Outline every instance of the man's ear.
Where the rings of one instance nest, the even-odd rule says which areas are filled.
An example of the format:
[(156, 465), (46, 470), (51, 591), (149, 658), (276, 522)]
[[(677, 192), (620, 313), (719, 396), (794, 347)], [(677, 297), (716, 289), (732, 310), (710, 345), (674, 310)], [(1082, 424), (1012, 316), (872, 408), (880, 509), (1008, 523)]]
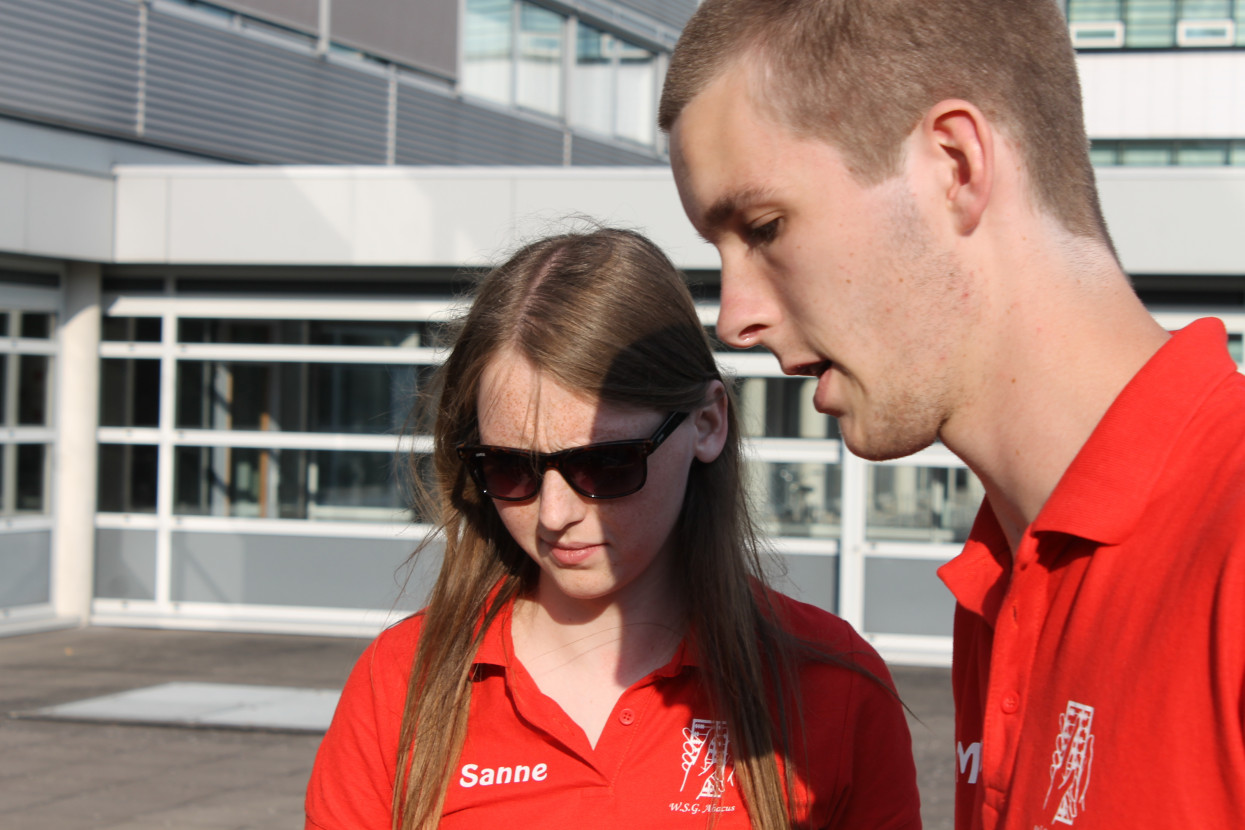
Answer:
[(696, 434), (694, 449), (695, 457), (701, 461), (707, 463), (714, 461), (722, 451), (728, 436), (729, 421), (728, 416), (729, 400), (724, 386), (721, 381), (715, 380), (709, 384), (704, 403), (692, 413), (692, 419)]
[(978, 108), (964, 100), (948, 99), (939, 102), (928, 111), (918, 128), (920, 142), (933, 165), (938, 177), (940, 195), (944, 196), (957, 232), (963, 235), (971, 234), (980, 222), (991, 195), (995, 169), (994, 133), (989, 122)]

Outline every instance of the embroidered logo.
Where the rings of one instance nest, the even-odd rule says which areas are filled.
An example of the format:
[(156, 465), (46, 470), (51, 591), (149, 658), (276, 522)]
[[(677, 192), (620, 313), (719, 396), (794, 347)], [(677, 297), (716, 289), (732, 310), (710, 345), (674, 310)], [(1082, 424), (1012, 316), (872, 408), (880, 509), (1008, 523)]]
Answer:
[(1052, 819), (1052, 823), (1072, 825), (1079, 814), (1085, 807), (1085, 797), (1090, 781), (1095, 737), (1092, 732), (1094, 707), (1073, 701), (1068, 701), (1065, 712), (1059, 716), (1059, 728), (1050, 768), (1050, 783), (1043, 806), (1048, 809), (1054, 796), (1057, 800), (1057, 811)]
[(727, 785), (734, 786), (734, 777), (730, 754), (730, 741), (725, 722), (706, 719), (693, 719), (691, 727), (683, 729), (682, 762), (683, 777), (680, 792), (686, 791), (691, 780), (693, 787), (699, 781), (700, 786), (697, 798), (718, 798), (723, 794)]

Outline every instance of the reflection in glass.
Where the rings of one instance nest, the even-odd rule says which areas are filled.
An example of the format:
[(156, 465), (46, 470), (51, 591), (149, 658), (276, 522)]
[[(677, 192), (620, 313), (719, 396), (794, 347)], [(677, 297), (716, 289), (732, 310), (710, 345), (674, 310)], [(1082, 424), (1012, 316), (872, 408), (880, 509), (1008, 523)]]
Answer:
[(1120, 163), (1129, 166), (1167, 166), (1171, 164), (1173, 147), (1171, 143), (1159, 142), (1138, 141), (1122, 143), (1120, 154)]
[(655, 138), (655, 122), (653, 114), (656, 110), (656, 54), (623, 40), (616, 40), (619, 61), (618, 66), (616, 135), (646, 145), (652, 144)]
[(512, 86), (512, 0), (466, 0), (464, 20), (463, 63), (461, 82), (464, 91), (501, 103), (510, 103)]
[(748, 467), (748, 482), (760, 527), (770, 536), (837, 538), (840, 534), (842, 497), (840, 465), (836, 464), (779, 462), (749, 462)]
[(565, 18), (555, 12), (521, 1), (519, 15), (517, 82), (516, 88), (518, 105), (552, 115), (560, 115), (562, 110), (563, 30)]
[(613, 93), (611, 52), (612, 36), (581, 22), (577, 28), (576, 65), (570, 92), (570, 107), (569, 120), (573, 125), (605, 135), (613, 133)]
[(737, 384), (736, 393), (744, 436), (756, 437), (838, 439), (839, 435), (837, 420), (817, 411), (812, 400), (817, 386), (817, 378), (784, 377), (766, 378), (744, 378)]
[(21, 312), (19, 316), (21, 321), (20, 326), (19, 336), (23, 338), (40, 339), (46, 339), (51, 338), (53, 315), (49, 313)]
[(154, 513), (156, 509), (156, 492), (158, 447), (145, 445), (120, 445), (100, 444), (98, 459), (98, 484), (97, 509), (101, 512), (126, 513)]
[(1125, 5), (1124, 19), (1125, 25), (1125, 46), (1137, 48), (1166, 48), (1174, 46), (1176, 41), (1176, 24), (1175, 0), (1129, 0)]
[(384, 347), (416, 347), (420, 345), (430, 324), (421, 322), (394, 321), (264, 320), (223, 320), (187, 318), (178, 321), (178, 341), (186, 343), (216, 343)]
[(1180, 0), (1180, 18), (1184, 20), (1224, 20), (1230, 18), (1233, 0)]
[(157, 427), (159, 422), (160, 360), (102, 359), (101, 364), (100, 387), (100, 425), (108, 427)]
[(42, 355), (20, 355), (18, 359), (18, 424), (29, 426), (48, 426), (50, 381), (49, 374), (52, 358)]
[(1108, 22), (1121, 20), (1121, 0), (1071, 0), (1068, 4), (1068, 18), (1070, 22)]
[(1226, 142), (1214, 141), (1181, 141), (1176, 146), (1176, 152), (1175, 163), (1184, 166), (1222, 166), (1228, 163), (1228, 146)]
[(382, 452), (208, 447), (176, 447), (175, 454), (174, 510), (177, 514), (340, 521), (406, 522), (411, 518), (395, 480), (395, 454)]
[(889, 464), (869, 466), (867, 525), (866, 537), (871, 540), (884, 540), (941, 543), (961, 542), (965, 540), (984, 495), (984, 490), (977, 478), (966, 468), (949, 468)]
[(48, 455), (46, 446), (42, 444), (19, 444), (14, 447), (16, 454), (16, 513), (41, 514), (46, 512), (48, 503), (47, 484), (48, 480), (46, 466)]
[(405, 365), (266, 363), (242, 362), (230, 363), (179, 361), (177, 373), (176, 427), (181, 428), (382, 434), (402, 431), (419, 391), (426, 388), (435, 369), (429, 366)]
[(102, 321), (101, 337), (105, 341), (136, 342), (160, 342), (162, 333), (162, 319), (157, 317), (106, 317)]

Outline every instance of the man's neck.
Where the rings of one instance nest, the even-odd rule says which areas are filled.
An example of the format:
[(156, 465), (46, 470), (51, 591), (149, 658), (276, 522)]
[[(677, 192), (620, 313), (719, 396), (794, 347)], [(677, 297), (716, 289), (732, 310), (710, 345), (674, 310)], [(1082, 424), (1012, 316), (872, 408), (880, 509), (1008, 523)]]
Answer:
[(1045, 283), (1044, 295), (1013, 299), (1005, 325), (994, 327), (995, 341), (967, 404), (946, 424), (941, 438), (981, 479), (993, 509), (1015, 555), (1026, 529), (1034, 521), (1058, 483), (1117, 396), (1168, 337), (1147, 312), (1121, 274), (1115, 279), (1102, 280), (1090, 287), (1065, 280)]

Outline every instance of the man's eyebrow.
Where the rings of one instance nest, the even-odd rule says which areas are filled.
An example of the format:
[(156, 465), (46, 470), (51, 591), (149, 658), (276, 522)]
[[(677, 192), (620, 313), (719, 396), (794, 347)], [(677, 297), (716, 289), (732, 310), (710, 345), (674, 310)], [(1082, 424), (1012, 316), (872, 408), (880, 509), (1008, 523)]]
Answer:
[(771, 194), (770, 189), (758, 187), (749, 187), (723, 196), (714, 202), (704, 214), (701, 235), (711, 242), (740, 210), (743, 206), (768, 199)]

